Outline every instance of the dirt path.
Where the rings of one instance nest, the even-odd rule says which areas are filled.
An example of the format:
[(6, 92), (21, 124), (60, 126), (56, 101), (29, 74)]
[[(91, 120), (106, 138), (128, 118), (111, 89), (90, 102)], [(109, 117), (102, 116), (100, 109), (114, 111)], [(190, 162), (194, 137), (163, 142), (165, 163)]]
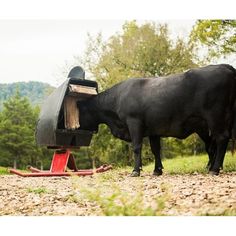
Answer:
[(219, 215), (232, 214), (236, 215), (236, 172), (221, 174), (220, 176), (212, 177), (208, 175), (195, 174), (191, 175), (164, 175), (160, 177), (153, 177), (148, 173), (144, 172), (140, 178), (132, 178), (128, 176), (128, 172), (113, 171), (88, 177), (56, 177), (24, 178), (12, 175), (0, 176), (0, 215), (105, 215), (115, 215), (119, 214), (132, 215), (152, 214), (155, 212), (162, 215)]

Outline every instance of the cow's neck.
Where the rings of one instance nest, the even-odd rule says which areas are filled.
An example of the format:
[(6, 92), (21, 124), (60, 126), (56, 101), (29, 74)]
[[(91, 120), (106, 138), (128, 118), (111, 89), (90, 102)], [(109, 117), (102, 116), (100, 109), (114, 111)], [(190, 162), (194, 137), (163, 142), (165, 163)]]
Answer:
[(117, 119), (117, 115), (115, 111), (116, 106), (115, 102), (115, 97), (114, 95), (112, 96), (106, 91), (101, 93), (92, 99), (91, 98), (90, 103), (88, 107), (90, 111), (90, 113), (97, 117), (97, 119), (100, 124), (102, 123), (107, 124), (110, 128), (114, 126), (114, 121), (115, 123)]
[(108, 90), (107, 90), (103, 92), (98, 95), (95, 100), (96, 100), (97, 105), (99, 109), (100, 110), (104, 112), (109, 111), (109, 112), (112, 111), (114, 112), (116, 105), (116, 97), (114, 93), (112, 93)]

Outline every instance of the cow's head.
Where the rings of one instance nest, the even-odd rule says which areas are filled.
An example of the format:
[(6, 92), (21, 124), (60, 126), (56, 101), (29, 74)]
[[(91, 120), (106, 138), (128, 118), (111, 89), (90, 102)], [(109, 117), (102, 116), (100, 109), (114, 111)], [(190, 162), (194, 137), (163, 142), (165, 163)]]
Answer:
[(98, 115), (96, 111), (96, 110), (93, 109), (92, 105), (85, 101), (80, 101), (82, 102), (78, 102), (79, 112), (79, 117), (80, 129), (84, 130), (97, 131), (98, 129), (99, 122), (98, 121)]

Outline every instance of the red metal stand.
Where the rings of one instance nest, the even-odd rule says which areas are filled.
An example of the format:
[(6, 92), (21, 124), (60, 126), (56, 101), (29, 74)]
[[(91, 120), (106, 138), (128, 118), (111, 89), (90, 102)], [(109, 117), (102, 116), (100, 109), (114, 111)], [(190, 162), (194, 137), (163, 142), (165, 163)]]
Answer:
[[(23, 177), (39, 177), (60, 176), (69, 176), (74, 175), (81, 176), (92, 175), (95, 173), (100, 173), (112, 169), (112, 165), (104, 165), (96, 169), (78, 170), (75, 163), (74, 157), (71, 153), (70, 150), (66, 149), (68, 150), (59, 150), (55, 151), (53, 157), (50, 170), (48, 171), (42, 171), (36, 168), (30, 167), (29, 170), (33, 173), (24, 173), (19, 171), (15, 169), (10, 169), (10, 173), (13, 173)], [(67, 171), (67, 166), (70, 170), (71, 171)]]

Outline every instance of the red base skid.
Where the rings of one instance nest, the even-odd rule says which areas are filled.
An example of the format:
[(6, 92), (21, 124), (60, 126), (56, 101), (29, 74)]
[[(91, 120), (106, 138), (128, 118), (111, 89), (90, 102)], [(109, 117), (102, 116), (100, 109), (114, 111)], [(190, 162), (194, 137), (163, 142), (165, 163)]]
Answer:
[[(74, 175), (81, 176), (92, 175), (95, 173), (100, 173), (112, 169), (112, 165), (104, 165), (96, 169), (82, 170), (78, 170), (75, 164), (75, 161), (73, 156), (70, 152), (69, 150), (59, 150), (54, 153), (53, 158), (51, 165), (50, 171), (42, 171), (36, 168), (30, 167), (29, 170), (33, 173), (24, 173), (19, 171), (15, 169), (10, 169), (10, 173), (16, 174), (23, 177), (40, 177), (59, 176), (70, 176)], [(66, 167), (67, 167), (73, 171), (66, 171)]]

